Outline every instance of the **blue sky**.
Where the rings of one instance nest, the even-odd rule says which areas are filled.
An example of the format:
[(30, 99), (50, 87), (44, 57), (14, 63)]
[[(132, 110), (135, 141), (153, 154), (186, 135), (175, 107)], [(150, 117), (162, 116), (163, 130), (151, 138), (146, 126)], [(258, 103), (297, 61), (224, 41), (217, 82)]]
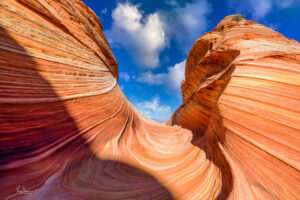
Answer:
[(300, 30), (299, 26), (300, 16), (300, 0), (185, 0), (125, 0), (83, 0), (99, 17), (103, 26), (104, 33), (118, 61), (120, 78), (119, 83), (123, 91), (129, 100), (138, 109), (150, 118), (158, 120), (168, 120), (171, 115), (182, 103), (180, 85), (184, 75), (185, 60), (190, 49), (195, 40), (204, 33), (213, 29), (219, 21), (229, 14), (245, 14), (247, 19), (254, 20), (278, 31), (286, 36), (286, 37), (300, 41)]

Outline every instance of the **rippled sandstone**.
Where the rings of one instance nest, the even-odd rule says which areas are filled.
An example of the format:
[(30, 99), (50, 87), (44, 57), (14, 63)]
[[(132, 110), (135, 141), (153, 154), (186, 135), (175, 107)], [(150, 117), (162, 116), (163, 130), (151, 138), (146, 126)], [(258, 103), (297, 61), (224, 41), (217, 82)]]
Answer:
[(219, 23), (213, 31), (204, 34), (194, 44), (188, 56), (186, 63), (185, 79), (181, 85), (183, 103), (172, 116), (168, 123), (180, 125), (185, 128), (192, 130), (194, 134), (194, 138), (192, 142), (206, 152), (206, 156), (221, 170), (224, 193), (229, 199), (298, 199), (300, 195), (300, 156), (299, 152), (300, 134), (300, 48), (299, 42), (286, 38), (281, 34), (255, 22), (246, 20), (240, 15), (228, 16)]
[(188, 56), (186, 67), (186, 77), (182, 85), (183, 104), (173, 115), (169, 122), (176, 126), (164, 126), (145, 117), (130, 104), (120, 89), (118, 83), (117, 63), (102, 32), (102, 25), (92, 10), (77, 0), (58, 0), (54, 1), (40, 0), (5, 0), (0, 2), (0, 156), (0, 199), (194, 199), (296, 199), (300, 197), (299, 150), (299, 101), (300, 93), (299, 86), (300, 46), (298, 42), (287, 39), (280, 34), (257, 23), (243, 19), (236, 21), (230, 15), (221, 21), (213, 31), (205, 34), (197, 40)]

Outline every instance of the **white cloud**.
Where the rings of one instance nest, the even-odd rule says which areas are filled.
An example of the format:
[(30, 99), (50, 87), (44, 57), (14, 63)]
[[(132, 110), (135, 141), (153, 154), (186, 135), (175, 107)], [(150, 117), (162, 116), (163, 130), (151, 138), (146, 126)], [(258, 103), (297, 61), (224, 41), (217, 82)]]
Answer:
[(272, 1), (270, 0), (250, 0), (250, 5), (253, 10), (253, 17), (258, 19), (262, 18), (268, 14), (271, 10), (272, 6)]
[(139, 9), (139, 5), (133, 5), (129, 3), (119, 3), (116, 8), (112, 12), (112, 29), (104, 31), (104, 32), (107, 37), (109, 42), (113, 45), (119, 44), (127, 49), (133, 55), (139, 66), (150, 69), (154, 69), (159, 66), (160, 61), (159, 58), (160, 54), (165, 48), (169, 46), (169, 42), (172, 38), (179, 44), (181, 49), (187, 53), (195, 41), (207, 28), (207, 15), (211, 12), (211, 7), (206, 0), (195, 0), (180, 7), (180, 5), (174, 0), (169, 0), (168, 3), (173, 5), (171, 9), (167, 11), (159, 10), (146, 16), (143, 11)]
[(146, 101), (137, 103), (136, 106), (137, 109), (147, 116), (152, 119), (161, 120), (168, 120), (168, 119), (171, 115), (171, 110), (170, 106), (162, 105), (160, 103), (160, 99), (159, 97), (155, 97), (150, 101)]
[(142, 82), (147, 83), (151, 85), (163, 85), (168, 89), (170, 89), (174, 91), (179, 91), (180, 93), (180, 88), (182, 80), (184, 79), (185, 65), (186, 60), (182, 61), (183, 62), (178, 63), (171, 67), (168, 67), (168, 72), (166, 73), (162, 73), (154, 74), (150, 71), (143, 73), (137, 80), (138, 82)]
[(207, 29), (207, 21), (208, 23), (207, 17), (211, 12), (212, 8), (209, 3), (205, 0), (195, 0), (190, 3), (188, 3), (181, 7), (178, 5), (171, 10), (167, 11), (161, 11), (162, 18), (167, 25), (167, 33), (170, 37), (174, 37), (176, 41), (185, 52), (189, 51), (192, 45), (198, 37), (200, 37), (203, 32)]
[(137, 6), (133, 6), (128, 3), (124, 4), (119, 3), (116, 9), (112, 12), (113, 24), (114, 28), (119, 28), (129, 33), (135, 33), (140, 30), (142, 26), (141, 21), (142, 16), (140, 12), (138, 11)]
[(167, 5), (174, 6), (178, 6), (178, 2), (175, 0), (165, 0), (165, 2)]
[(282, 8), (282, 9), (291, 7), (296, 4), (296, 0), (275, 0), (275, 4), (276, 3), (278, 7)]
[(161, 51), (165, 48), (168, 43), (167, 39), (165, 34), (164, 25), (160, 18), (160, 15), (157, 13), (150, 14), (145, 16), (142, 15), (143, 12), (138, 10), (138, 6), (127, 3), (122, 4), (120, 2), (114, 11), (113, 9), (112, 15), (113, 21), (111, 30), (105, 31), (106, 34), (111, 42), (120, 44), (128, 50), (133, 52), (133, 54), (140, 65), (147, 68), (156, 68), (159, 63), (159, 55)]
[(108, 8), (105, 8), (101, 10), (101, 14), (106, 14), (108, 10), (106, 9)]
[(165, 79), (167, 76), (167, 74), (165, 73), (158, 74), (154, 74), (150, 71), (144, 73), (136, 80), (139, 82), (143, 82), (147, 83), (151, 85), (161, 85), (163, 84)]
[(129, 77), (128, 73), (124, 72), (120, 72), (119, 75), (119, 77), (125, 80), (126, 82), (130, 80), (130, 75)]
[(240, 13), (249, 12), (253, 19), (258, 20), (263, 18), (272, 11), (272, 7), (277, 7), (281, 9), (288, 8), (292, 6), (296, 3), (296, 0), (246, 0), (241, 3), (241, 1), (239, 0), (227, 0), (228, 6), (235, 9), (235, 11)]
[(180, 90), (182, 80), (184, 79), (185, 69), (185, 64), (186, 60), (185, 60), (181, 62), (177, 64), (176, 63), (173, 67), (169, 67), (168, 70), (168, 79), (167, 79), (169, 86), (170, 87), (177, 90), (177, 89)]

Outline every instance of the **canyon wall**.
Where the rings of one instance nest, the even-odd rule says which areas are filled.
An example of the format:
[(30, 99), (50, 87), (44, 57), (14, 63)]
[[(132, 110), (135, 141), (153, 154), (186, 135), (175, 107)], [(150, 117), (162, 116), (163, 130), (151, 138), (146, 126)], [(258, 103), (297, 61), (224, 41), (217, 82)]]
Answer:
[(193, 144), (205, 150), (207, 156), (221, 169), (223, 182), (230, 191), (230, 199), (300, 199), (300, 156), (299, 152), (300, 136), (300, 48), (299, 42), (286, 38), (281, 34), (255, 22), (246, 20), (240, 15), (228, 16), (219, 23), (213, 31), (204, 34), (194, 44), (189, 54), (186, 62), (185, 79), (181, 85), (183, 103), (173, 115), (168, 123), (180, 125), (185, 128), (192, 130), (194, 134)]
[(119, 88), (117, 62), (102, 32), (102, 25), (94, 12), (78, 0), (1, 0), (0, 5), (0, 182), (1, 188), (0, 199), (159, 199), (290, 199), (296, 199), (300, 197), (299, 150), (299, 100), (300, 96), (299, 79), (300, 46), (298, 42), (287, 39), (280, 34), (257, 23), (229, 16), (219, 23), (214, 31), (205, 34), (196, 41), (186, 61), (186, 77), (182, 85), (183, 103), (168, 122), (174, 126), (165, 126), (147, 118), (133, 107)]

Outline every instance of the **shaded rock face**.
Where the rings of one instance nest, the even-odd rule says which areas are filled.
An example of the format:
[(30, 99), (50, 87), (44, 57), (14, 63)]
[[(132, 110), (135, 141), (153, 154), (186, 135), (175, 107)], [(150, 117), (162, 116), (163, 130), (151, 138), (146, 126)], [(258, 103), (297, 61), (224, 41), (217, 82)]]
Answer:
[(187, 59), (186, 78), (182, 85), (184, 103), (173, 115), (169, 122), (176, 126), (165, 126), (146, 118), (130, 104), (118, 86), (117, 63), (102, 32), (102, 26), (94, 13), (80, 1), (74, 0), (67, 1), (63, 0), (50, 1), (40, 0), (1, 0), (0, 6), (0, 199), (188, 199), (296, 199), (300, 197), (299, 186), (299, 61), (300, 45), (261, 25), (246, 20), (232, 21), (231, 16), (227, 17), (211, 32), (204, 35), (196, 41)]

